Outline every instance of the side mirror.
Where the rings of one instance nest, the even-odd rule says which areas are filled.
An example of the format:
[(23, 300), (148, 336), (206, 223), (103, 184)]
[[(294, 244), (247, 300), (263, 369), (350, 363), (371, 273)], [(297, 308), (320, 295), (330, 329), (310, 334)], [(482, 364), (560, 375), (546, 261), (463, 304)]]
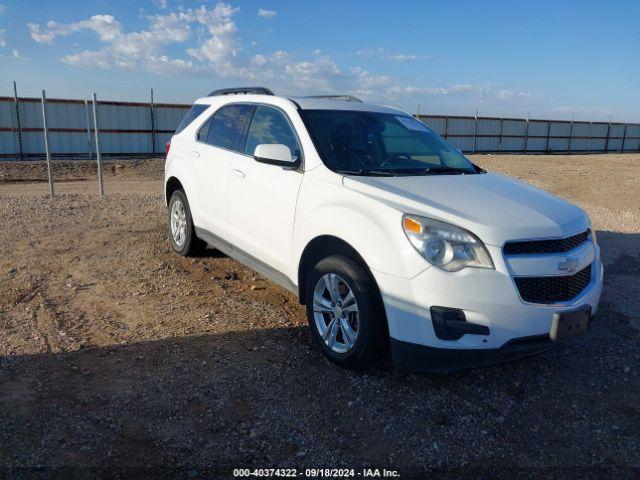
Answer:
[(258, 162), (278, 166), (294, 168), (300, 164), (299, 158), (293, 158), (289, 147), (283, 144), (260, 144), (256, 146), (254, 153), (254, 159)]

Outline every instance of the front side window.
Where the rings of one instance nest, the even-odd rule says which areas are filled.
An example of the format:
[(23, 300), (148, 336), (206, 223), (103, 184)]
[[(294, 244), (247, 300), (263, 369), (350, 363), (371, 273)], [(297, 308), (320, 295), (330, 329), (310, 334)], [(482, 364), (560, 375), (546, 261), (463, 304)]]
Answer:
[(456, 149), (450, 145), (424, 124), (411, 116), (400, 114), (357, 111), (317, 110), (302, 111), (304, 120), (324, 163), (332, 170), (345, 173), (360, 175), (411, 175), (448, 174), (473, 174), (477, 172), (472, 163)]
[(263, 106), (257, 106), (248, 133), (245, 149), (245, 153), (249, 155), (253, 155), (257, 145), (262, 144), (284, 144), (289, 148), (293, 157), (300, 156), (300, 148), (296, 137), (289, 122), (281, 112), (274, 108)]
[(190, 109), (185, 115), (179, 124), (175, 132), (175, 135), (179, 133), (187, 127), (192, 122), (209, 107), (209, 105), (199, 104), (194, 104)]
[[(210, 121), (205, 142), (211, 145), (239, 152), (243, 152), (247, 131), (253, 111), (255, 107), (251, 105), (237, 104), (232, 104), (220, 108), (214, 115)], [(198, 134), (199, 139), (204, 136), (205, 130), (209, 122), (207, 122)]]

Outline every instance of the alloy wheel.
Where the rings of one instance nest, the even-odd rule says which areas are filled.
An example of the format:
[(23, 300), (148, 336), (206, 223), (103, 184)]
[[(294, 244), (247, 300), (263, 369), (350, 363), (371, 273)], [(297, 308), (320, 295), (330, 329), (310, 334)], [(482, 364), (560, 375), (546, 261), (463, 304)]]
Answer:
[(171, 233), (174, 241), (178, 247), (182, 247), (186, 241), (187, 227), (187, 219), (184, 205), (180, 199), (176, 199), (172, 205), (170, 215)]
[(322, 276), (315, 285), (313, 297), (313, 308), (315, 324), (322, 341), (332, 350), (337, 353), (345, 353), (353, 348), (358, 337), (360, 324), (358, 306), (352, 289), (346, 281), (338, 275), (333, 273), (329, 273)]

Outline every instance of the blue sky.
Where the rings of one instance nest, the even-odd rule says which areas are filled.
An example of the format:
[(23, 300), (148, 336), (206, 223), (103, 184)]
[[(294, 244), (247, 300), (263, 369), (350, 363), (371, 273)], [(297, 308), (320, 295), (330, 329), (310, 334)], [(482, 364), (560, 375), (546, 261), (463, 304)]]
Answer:
[(265, 85), (282, 94), (350, 93), (372, 101), (395, 105), (410, 111), (462, 114), (499, 115), (603, 120), (640, 121), (640, 1), (396, 1), (259, 1), (123, 0), (50, 1), (0, 0), (0, 95), (11, 94), (11, 81), (16, 79), (21, 95), (36, 95), (45, 87), (49, 97), (86, 98), (93, 90), (103, 99), (144, 100), (153, 86), (157, 100), (189, 102), (215, 88), (239, 85)]

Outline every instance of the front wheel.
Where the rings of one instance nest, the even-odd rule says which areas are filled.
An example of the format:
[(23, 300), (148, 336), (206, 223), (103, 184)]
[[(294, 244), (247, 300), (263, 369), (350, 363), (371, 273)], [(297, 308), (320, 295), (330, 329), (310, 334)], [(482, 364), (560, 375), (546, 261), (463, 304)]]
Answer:
[(386, 333), (386, 318), (382, 301), (376, 284), (367, 269), (354, 259), (340, 255), (336, 255), (324, 259), (317, 264), (310, 274), (305, 292), (305, 300), (310, 330), (315, 342), (329, 360), (343, 367), (357, 367), (366, 366), (383, 356)]
[(169, 212), (170, 242), (173, 250), (177, 253), (183, 256), (193, 256), (201, 253), (206, 248), (206, 243), (196, 237), (192, 218), (188, 202), (186, 196), (183, 191), (177, 190), (171, 196), (168, 207)]

